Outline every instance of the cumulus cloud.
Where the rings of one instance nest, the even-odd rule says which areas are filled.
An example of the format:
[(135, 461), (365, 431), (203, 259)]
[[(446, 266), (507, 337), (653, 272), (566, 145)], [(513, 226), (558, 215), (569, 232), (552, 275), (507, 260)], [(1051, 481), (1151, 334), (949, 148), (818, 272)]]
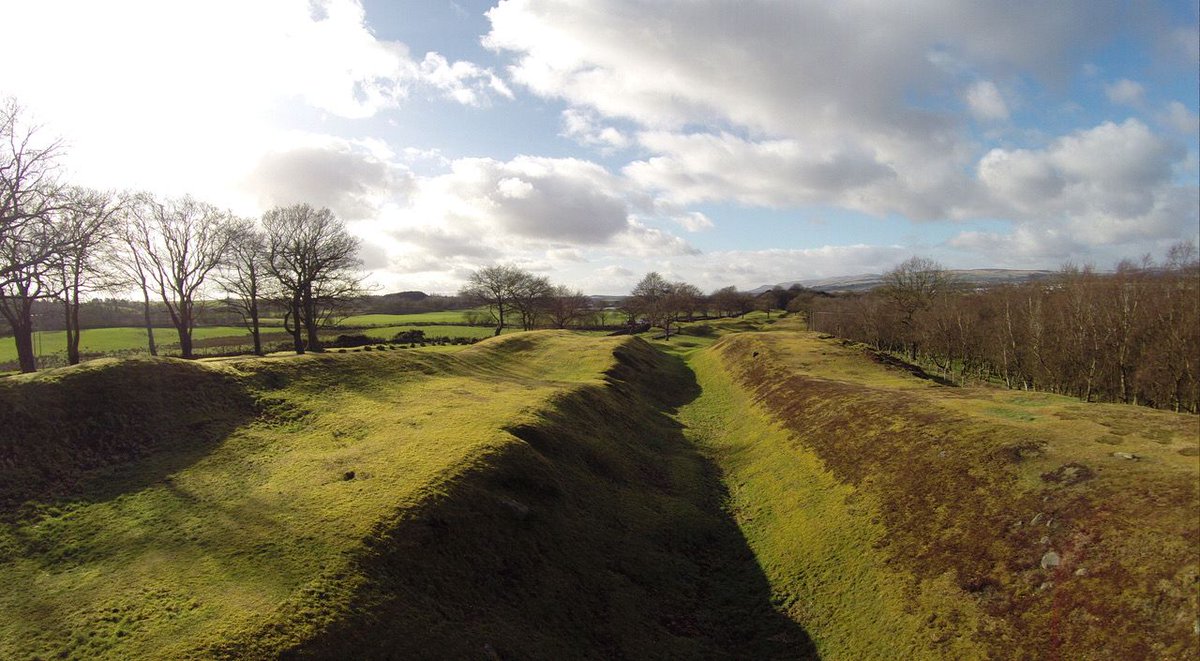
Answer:
[(13, 94), (70, 143), (68, 162), (76, 181), (104, 187), (136, 187), (176, 193), (189, 192), (224, 205), (253, 209), (253, 199), (234, 198), (231, 193), (281, 140), (282, 125), (306, 108), (337, 117), (364, 119), (401, 103), (417, 89), (472, 105), (511, 96), (511, 91), (489, 70), (464, 62), (450, 63), (435, 52), (415, 61), (405, 44), (378, 38), (369, 27), (359, 0), (163, 2), (143, 0), (103, 3), (53, 1), (5, 4), (5, 23), (23, 28), (9, 31), (0, 52), (21, 59), (21, 66), (0, 67), (0, 94)]
[(514, 80), (536, 92), (600, 110), (604, 115), (627, 117), (648, 125), (674, 127), (697, 118), (719, 117), (780, 134), (800, 121), (828, 126), (831, 120), (859, 123), (860, 127), (900, 125), (936, 130), (938, 118), (905, 102), (906, 94), (937, 81), (938, 70), (927, 56), (935, 51), (968, 59), (1001, 71), (1016, 66), (1050, 74), (1070, 48), (1102, 40), (1122, 16), (1113, 3), (1064, 2), (1032, 12), (1018, 6), (952, 2), (899, 5), (884, 3), (805, 5), (772, 2), (643, 4), (627, 0), (599, 0), (582, 4), (563, 0), (516, 0), (500, 4), (487, 13), (493, 27), (483, 42), (494, 49), (515, 52), (519, 59), (511, 70)]
[(586, 250), (615, 250), (630, 254), (688, 254), (696, 251), (684, 240), (649, 223), (672, 219), (673, 206), (660, 204), (629, 186), (627, 181), (590, 161), (521, 156), (507, 162), (477, 157), (452, 161), (446, 174), (416, 178), (408, 202), (394, 210), (384, 221), (393, 239), (420, 253), (463, 263), (481, 263), (500, 258), (532, 260), (538, 263), (587, 261)]
[(996, 85), (991, 81), (978, 81), (967, 88), (966, 99), (970, 112), (978, 121), (1003, 121), (1008, 119), (1010, 114), (1008, 106)]
[(457, 61), (451, 64), (445, 57), (435, 52), (431, 52), (426, 54), (419, 66), (420, 80), (443, 92), (448, 97), (466, 105), (478, 106), (487, 103), (493, 94), (509, 99), (515, 98), (513, 94), (506, 84), (490, 70), (466, 61)]
[(630, 146), (630, 141), (628, 137), (613, 126), (602, 126), (594, 113), (572, 108), (562, 111), (562, 136), (569, 138), (585, 146), (597, 148), (603, 153), (607, 153)]
[(1043, 218), (1049, 212), (1070, 216), (1089, 216), (1104, 215), (1134, 221), (1153, 209), (1171, 187), (1171, 165), (1185, 155), (1182, 149), (1153, 134), (1146, 125), (1132, 118), (1119, 125), (1110, 122), (1060, 138), (1043, 150), (1014, 150), (994, 149), (979, 162), (979, 179), (993, 194), (993, 202), (1017, 217)]
[(1200, 117), (1179, 101), (1171, 101), (1160, 115), (1160, 120), (1174, 130), (1184, 135), (1193, 134), (1200, 132)]
[[(597, 146), (596, 128), (612, 121), (633, 123), (643, 156), (621, 171), (631, 182), (678, 206), (720, 201), (779, 208), (823, 205), (881, 215), (938, 220), (1013, 219), (1028, 233), (1027, 247), (1039, 236), (1059, 252), (1072, 249), (1055, 236), (1086, 244), (1173, 232), (1195, 215), (1196, 203), (1182, 204), (1193, 190), (1169, 179), (1183, 152), (1142, 123), (1106, 124), (1054, 137), (1035, 130), (980, 135), (945, 103), (957, 95), (971, 118), (988, 123), (1011, 122), (1014, 99), (1007, 90), (1025, 88), (1053, 98), (1085, 64), (1081, 58), (1133, 24), (1157, 30), (1157, 19), (1115, 1), (1074, 0), (1042, 6), (1035, 13), (1020, 4), (946, 1), (925, 3), (642, 3), (631, 0), (509, 0), (487, 12), (492, 27), (483, 44), (513, 58), (508, 79), (537, 95), (567, 102), (563, 134)], [(1144, 104), (1145, 90), (1133, 80), (1118, 80), (1107, 87), (1114, 104)], [(1183, 127), (1191, 117), (1172, 106), (1163, 122)], [(1019, 136), (1024, 149), (996, 142)], [(959, 246), (982, 241), (982, 235), (960, 239)], [(1196, 31), (1176, 30), (1182, 44)]]
[(659, 132), (644, 132), (638, 138), (643, 146), (661, 155), (632, 163), (624, 169), (625, 174), (645, 187), (660, 191), (667, 198), (679, 204), (735, 199), (743, 203), (774, 207), (826, 201), (831, 197), (845, 196), (849, 205), (854, 191), (895, 177), (894, 171), (866, 151), (832, 145), (823, 152), (806, 149), (800, 141), (789, 139), (752, 142), (727, 133), (718, 135)]
[(1136, 107), (1142, 106), (1144, 102), (1145, 89), (1142, 85), (1134, 81), (1127, 79), (1121, 79), (1105, 85), (1105, 93), (1110, 102), (1115, 104)]
[(1017, 226), (1010, 234), (966, 232), (953, 239), (952, 245), (990, 255), (1015, 255), (1022, 259), (1060, 259), (1089, 250), (1108, 247), (1142, 253), (1162, 242), (1193, 236), (1200, 220), (1196, 186), (1180, 186), (1172, 180), (1172, 167), (1187, 155), (1182, 148), (1152, 133), (1146, 125), (1132, 118), (1120, 124), (1109, 122), (1059, 138), (1042, 150), (992, 150), (979, 163), (979, 179), (990, 194), (995, 214), (1015, 219)]
[(348, 220), (371, 218), (387, 200), (407, 193), (411, 186), (410, 173), (378, 157), (368, 148), (343, 140), (328, 138), (323, 143), (298, 146), (266, 152), (247, 178), (245, 184), (257, 197), (261, 206), (265, 208), (302, 202), (328, 207), (341, 217)]
[[(567, 135), (592, 136), (600, 118), (623, 118), (643, 127), (637, 143), (651, 155), (624, 168), (626, 176), (680, 204), (719, 200), (766, 206), (826, 204), (876, 214), (900, 213), (918, 218), (966, 218), (980, 208), (978, 183), (969, 175), (981, 152), (959, 119), (934, 108), (947, 87), (959, 87), (969, 111), (982, 122), (1007, 121), (1012, 111), (996, 81), (1021, 74), (1052, 82), (1077, 69), (1067, 54), (1100, 42), (1128, 18), (1117, 3), (1058, 2), (1035, 13), (1011, 5), (949, 2), (899, 6), (886, 3), (803, 5), (762, 2), (644, 5), (625, 0), (600, 0), (583, 4), (554, 0), (512, 0), (487, 12), (492, 25), (484, 45), (516, 56), (509, 77), (537, 95), (566, 100), (571, 106), (564, 115)], [(694, 126), (735, 126), (728, 131), (696, 130)], [(654, 34), (655, 38), (628, 38), (632, 34)]]
[(713, 221), (707, 216), (700, 212), (687, 212), (672, 217), (673, 220), (690, 232), (698, 232), (710, 229), (714, 227)]

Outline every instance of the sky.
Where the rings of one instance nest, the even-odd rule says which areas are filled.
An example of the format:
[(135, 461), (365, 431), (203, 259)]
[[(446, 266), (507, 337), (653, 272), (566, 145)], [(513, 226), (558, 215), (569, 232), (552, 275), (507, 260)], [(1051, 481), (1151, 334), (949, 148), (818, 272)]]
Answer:
[(1160, 257), (1177, 241), (1200, 241), (1200, 5), (1196, 2), (1008, 1), (530, 0), (280, 0), (0, 1), (7, 33), (0, 45), (0, 97), (15, 97), (47, 138), (64, 141), (63, 176), (84, 186), (193, 196), (251, 218), (274, 206), (304, 202), (331, 208), (362, 241), (361, 257), (377, 290), (454, 293), (472, 270), (495, 263), (512, 264), (592, 294), (624, 294), (649, 270), (711, 290), (884, 271), (916, 253), (953, 268), (1058, 268), (1067, 262), (1111, 269), (1120, 258)]

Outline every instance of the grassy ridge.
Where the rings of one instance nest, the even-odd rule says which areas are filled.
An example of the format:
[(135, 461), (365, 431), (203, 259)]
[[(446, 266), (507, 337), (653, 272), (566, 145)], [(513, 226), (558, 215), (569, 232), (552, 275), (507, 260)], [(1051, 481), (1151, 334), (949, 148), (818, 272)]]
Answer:
[[(850, 534), (874, 539), (867, 554), (881, 559), (894, 579), (877, 584), (880, 603), (909, 601), (908, 611), (921, 617), (924, 641), (942, 656), (980, 656), (972, 648), (1003, 658), (1191, 658), (1196, 648), (1198, 546), (1200, 542), (1197, 421), (1194, 417), (1111, 405), (1087, 405), (1064, 397), (984, 389), (945, 388), (872, 362), (863, 351), (800, 333), (739, 334), (719, 342), (704, 360), (716, 360), (726, 370), (785, 426), (800, 457), (816, 456), (821, 470), (809, 471), (819, 481), (826, 472), (849, 493), (844, 500), (851, 515), (814, 532), (829, 546), (845, 535), (843, 524), (860, 528)], [(747, 532), (776, 588), (799, 600), (807, 594), (808, 565), (771, 542), (775, 530), (810, 515), (802, 511), (769, 525), (762, 537)], [(749, 501), (768, 511), (788, 501), (765, 478), (739, 465), (740, 456), (720, 460), (762, 496)], [(793, 615), (812, 630), (821, 646), (824, 614), (849, 606), (853, 600), (838, 596), (831, 605), (795, 608)], [(846, 596), (862, 587), (835, 580)], [(839, 642), (837, 657), (855, 658)]]
[[(251, 418), (211, 438), (183, 426), (174, 440), (105, 470), (111, 481), (80, 480), (59, 498), (32, 502), (0, 526), (0, 582), (16, 588), (0, 593), (0, 657), (124, 658), (303, 657), (511, 658), (720, 657), (751, 649), (757, 658), (802, 658), (809, 649), (804, 631), (771, 609), (768, 585), (734, 523), (720, 510), (720, 483), (664, 411), (694, 392), (687, 371), (639, 341), (545, 332), (502, 337), (453, 353), (383, 352), (224, 361), (213, 365), (185, 364), (247, 395)], [(15, 379), (0, 397), (18, 401), (32, 383), (82, 396), (103, 382), (61, 377), (73, 373), (101, 380), (112, 366), (104, 364)], [(160, 396), (184, 392), (161, 382)], [(155, 368), (177, 364), (161, 360), (141, 363)]]
[(168, 451), (182, 458), (203, 450), (254, 415), (249, 394), (229, 374), (183, 360), (107, 359), (42, 374), (18, 375), (0, 381), (0, 487), (0, 516), (35, 494), (45, 500), (108, 488), (115, 477), (101, 469), (116, 464), (128, 463), (151, 454)]

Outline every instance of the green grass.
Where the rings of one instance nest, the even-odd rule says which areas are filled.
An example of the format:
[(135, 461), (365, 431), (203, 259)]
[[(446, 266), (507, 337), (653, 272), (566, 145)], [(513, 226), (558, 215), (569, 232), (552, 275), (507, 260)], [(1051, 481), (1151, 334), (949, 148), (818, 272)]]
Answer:
[[(80, 337), (80, 351), (84, 354), (108, 354), (147, 350), (148, 343), (145, 328), (118, 327), (116, 328), (84, 329)], [(39, 331), (34, 333), (35, 353), (41, 356), (66, 355), (66, 331)], [(244, 327), (228, 326), (212, 326), (194, 328), (193, 341), (199, 341), (220, 338), (243, 338), (249, 343), (250, 333)], [(156, 343), (164, 351), (178, 351), (178, 333), (173, 327), (154, 329)], [(0, 364), (17, 361), (15, 341), (10, 337), (0, 338)]]
[(940, 599), (939, 584), (930, 585), (915, 603), (906, 596), (904, 581), (889, 570), (881, 544), (888, 531), (878, 523), (868, 498), (826, 469), (817, 453), (795, 442), (790, 433), (754, 402), (751, 394), (734, 384), (717, 351), (693, 352), (689, 360), (704, 393), (678, 413), (690, 439), (712, 457), (720, 467), (730, 492), (728, 504), (771, 584), (773, 601), (811, 634), (822, 659), (907, 658), (978, 658), (981, 650), (969, 640), (956, 639), (940, 647), (930, 644), (939, 627), (946, 627), (946, 612), (957, 609), (977, 618), (970, 608)]
[(422, 313), (404, 314), (377, 314), (355, 315), (344, 318), (337, 323), (339, 327), (398, 326), (413, 324), (461, 324), (465, 323), (468, 310), (448, 310)]
[[(389, 340), (401, 332), (416, 330), (423, 331), (426, 337), (444, 337), (457, 338), (461, 337), (482, 339), (494, 336), (494, 328), (479, 326), (445, 325), (433, 326), (401, 326), (393, 326), (373, 327), (347, 332), (353, 334), (363, 334), (369, 337)], [(519, 329), (506, 328), (503, 334), (518, 332)]]
[[(803, 631), (771, 609), (768, 585), (732, 520), (720, 509), (720, 488), (711, 465), (689, 445), (665, 411), (694, 392), (688, 371), (634, 338), (601, 339), (565, 332), (508, 335), (451, 353), (407, 350), (196, 362), (164, 360), (104, 361), (0, 381), (0, 426), (19, 432), (0, 441), (0, 455), (25, 452), (23, 461), (7, 464), (4, 484), (13, 486), (0, 534), (0, 654), (4, 658), (257, 658), (285, 653), (329, 657), (473, 658), (491, 648), (504, 658), (711, 658), (746, 652), (758, 658), (791, 658), (809, 644)], [(13, 509), (22, 494), (34, 500)]]
[[(873, 361), (867, 351), (804, 332), (733, 334), (692, 359), (701, 375), (727, 373), (787, 431), (788, 441), (762, 440), (740, 448), (736, 432), (728, 453), (716, 455), (737, 485), (745, 484), (751, 515), (764, 511), (769, 521), (762, 533), (754, 531), (759, 519), (744, 527), (776, 589), (790, 595), (810, 595), (813, 581), (832, 576), (833, 586), (820, 588), (835, 598), (795, 610), (797, 620), (812, 631), (824, 658), (854, 658), (870, 652), (846, 646), (861, 643), (869, 634), (853, 641), (827, 637), (822, 613), (840, 613), (828, 621), (857, 627), (870, 620), (856, 606), (862, 584), (844, 581), (823, 569), (826, 561), (853, 567), (842, 552), (817, 553), (818, 561), (788, 556), (791, 545), (836, 548), (846, 536), (868, 539), (868, 549), (855, 550), (889, 573), (886, 581), (868, 584), (879, 604), (911, 602), (906, 611), (918, 615), (927, 651), (917, 656), (1034, 658), (1051, 651), (1062, 658), (1186, 658), (1195, 644), (1196, 579), (1200, 556), (1200, 469), (1195, 458), (1200, 439), (1196, 417), (1127, 406), (1086, 404), (1070, 398), (986, 388), (947, 388)], [(787, 493), (794, 481), (824, 484), (830, 479), (848, 494), (810, 510), (786, 509), (801, 496)], [(799, 468), (814, 457), (819, 465), (789, 479), (782, 477), (791, 451)], [(1062, 560), (1058, 566), (1041, 566), (1051, 550)], [(775, 540), (781, 527), (795, 531)], [(1138, 456), (1133, 462), (1113, 452)]]
[[(1195, 417), (1036, 393), (945, 387), (876, 361), (863, 349), (800, 331), (799, 319), (758, 315), (686, 325), (683, 333), (663, 342), (556, 331), (513, 333), (468, 346), (210, 360), (108, 360), (0, 380), (0, 540), (0, 658), (815, 658), (1187, 658), (1194, 647), (1200, 539), (1200, 432)], [(1059, 567), (1040, 566), (1050, 549), (1059, 555)]]

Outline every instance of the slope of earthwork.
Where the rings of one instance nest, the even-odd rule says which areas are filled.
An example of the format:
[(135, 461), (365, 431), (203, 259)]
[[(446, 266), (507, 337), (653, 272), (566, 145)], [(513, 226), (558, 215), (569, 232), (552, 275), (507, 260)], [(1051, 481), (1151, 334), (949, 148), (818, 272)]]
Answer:
[[(952, 645), (969, 644), (996, 658), (1195, 658), (1198, 642), (1197, 574), (1200, 563), (1200, 432), (1196, 417), (1128, 406), (1091, 404), (1050, 394), (942, 386), (872, 360), (863, 349), (798, 331), (731, 335), (707, 350), (743, 389), (788, 432), (788, 442), (812, 457), (843, 487), (857, 524), (878, 531), (869, 552), (903, 581), (889, 588), (925, 620), (930, 649), (952, 657)], [(792, 613), (804, 625), (803, 608)]]
[(811, 658), (814, 650), (804, 629), (772, 608), (770, 585), (736, 524), (721, 507), (727, 498), (712, 463), (691, 445), (670, 413), (698, 394), (697, 384), (682, 363), (633, 338), (600, 339), (561, 332), (536, 332), (500, 337), (454, 353), (399, 350), (201, 363), (166, 360), (106, 361), (0, 382), (0, 468), (8, 480), (0, 515), (0, 658)]

